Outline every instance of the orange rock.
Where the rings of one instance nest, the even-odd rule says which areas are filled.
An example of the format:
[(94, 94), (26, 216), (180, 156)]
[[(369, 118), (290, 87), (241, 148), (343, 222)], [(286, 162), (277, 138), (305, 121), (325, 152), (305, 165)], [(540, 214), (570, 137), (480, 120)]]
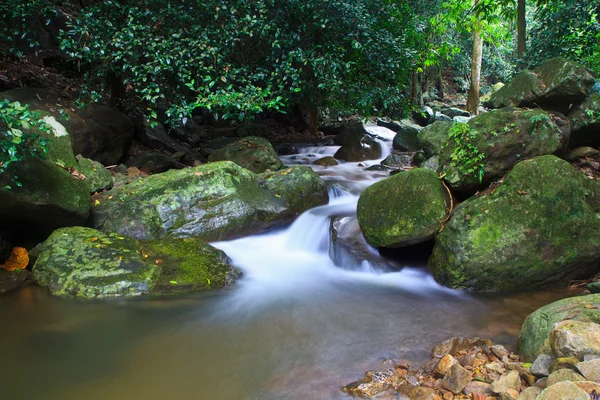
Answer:
[(9, 271), (14, 271), (18, 269), (24, 269), (28, 266), (29, 262), (29, 258), (28, 253), (26, 249), (21, 247), (15, 247), (12, 251), (10, 256), (6, 262), (0, 266), (0, 268)]

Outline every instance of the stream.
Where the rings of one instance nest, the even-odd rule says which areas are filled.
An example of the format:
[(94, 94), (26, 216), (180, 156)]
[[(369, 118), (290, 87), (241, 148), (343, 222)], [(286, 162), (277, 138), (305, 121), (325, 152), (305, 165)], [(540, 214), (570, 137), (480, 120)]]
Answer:
[[(176, 297), (93, 300), (53, 297), (43, 289), (32, 285), (0, 297), (0, 319), (3, 323), (0, 338), (0, 398), (36, 400), (175, 399), (231, 400), (236, 399), (280, 400), (285, 399), (347, 399), (340, 387), (363, 376), (365, 370), (386, 368), (401, 360), (416, 366), (428, 360), (432, 346), (452, 336), (480, 336), (514, 347), (521, 323), (529, 313), (543, 305), (568, 295), (564, 292), (534, 292), (502, 294), (470, 294), (438, 286), (426, 269), (428, 246), (393, 251), (383, 255), (367, 245), (358, 231), (354, 210), (361, 190), (389, 174), (364, 170), (382, 160), (358, 163), (342, 162), (337, 167), (313, 167), (329, 185), (330, 204), (307, 211), (287, 228), (213, 245), (225, 251), (245, 276), (228, 290)], [(318, 158), (334, 154), (338, 146), (298, 146), (299, 154), (281, 157), (285, 164), (310, 164)], [(383, 157), (390, 153), (394, 132), (378, 127), (367, 128), (382, 141)], [(331, 238), (332, 220), (340, 238), (361, 250), (354, 253)]]

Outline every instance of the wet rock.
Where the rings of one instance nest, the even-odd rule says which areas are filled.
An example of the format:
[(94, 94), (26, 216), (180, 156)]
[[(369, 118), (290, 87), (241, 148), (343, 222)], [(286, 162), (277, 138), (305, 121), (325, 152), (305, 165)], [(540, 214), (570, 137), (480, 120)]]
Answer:
[(569, 144), (571, 147), (586, 146), (600, 146), (600, 93), (591, 93), (583, 102), (572, 109), (569, 114), (572, 124), (572, 132)]
[(367, 241), (374, 247), (401, 247), (426, 241), (430, 239), (439, 231), (442, 222), (446, 219), (448, 208), (450, 204), (448, 194), (435, 173), (425, 169), (418, 168), (410, 170), (375, 183), (366, 189), (359, 198), (357, 209), (357, 216), (359, 224)]
[(467, 370), (458, 364), (454, 364), (450, 369), (443, 379), (442, 383), (443, 387), (455, 394), (460, 394), (466, 386), (472, 379), (472, 373)]
[(548, 340), (550, 333), (556, 323), (568, 319), (572, 321), (582, 321), (600, 323), (600, 294), (592, 294), (592, 295), (572, 297), (560, 300), (545, 306), (537, 310), (528, 316), (522, 326), (518, 342), (519, 352), (526, 362), (533, 362), (539, 354), (553, 354)]
[(581, 362), (575, 365), (577, 369), (587, 380), (597, 382), (595, 383), (600, 383), (600, 358), (599, 358), (588, 361)]
[(149, 239), (197, 237), (207, 240), (222, 240), (259, 232), (289, 222), (299, 213), (327, 201), (327, 189), (318, 176), (307, 167), (294, 167), (271, 174), (259, 176), (229, 161), (211, 163), (181, 170), (172, 170), (131, 183), (121, 190), (112, 190), (104, 193), (94, 199), (92, 225), (103, 232), (114, 232), (138, 239)]
[(355, 396), (367, 396), (369, 397), (374, 396), (386, 390), (398, 385), (402, 379), (395, 369), (389, 369), (382, 371), (368, 371), (363, 379), (349, 384), (341, 388), (345, 392)]
[(463, 390), (464, 394), (470, 395), (476, 393), (487, 395), (494, 395), (494, 392), (492, 390), (492, 385), (488, 383), (484, 382), (476, 381), (472, 381), (467, 384)]
[(458, 116), (467, 118), (471, 117), (471, 113), (465, 110), (453, 107), (441, 107), (441, 112), (451, 118), (454, 118)]
[(600, 324), (592, 322), (587, 322), (568, 320), (559, 322), (555, 325), (550, 333), (550, 344), (553, 351), (558, 357), (573, 357), (579, 359), (583, 359), (584, 355), (589, 354), (600, 355)]
[(404, 169), (411, 166), (413, 158), (413, 153), (405, 153), (394, 151), (389, 156), (382, 160), (381, 164), (387, 167), (397, 169)]
[(559, 382), (568, 381), (583, 381), (586, 379), (576, 372), (570, 369), (560, 369), (553, 372), (549, 375), (547, 382), (547, 386), (551, 386)]
[(538, 395), (542, 392), (542, 389), (538, 387), (532, 386), (525, 389), (521, 392), (517, 398), (517, 400), (535, 400)]
[(516, 371), (511, 371), (507, 374), (503, 375), (496, 381), (492, 383), (492, 392), (500, 394), (506, 392), (511, 389), (516, 391), (520, 390), (521, 385), (519, 373)]
[(128, 160), (126, 164), (129, 167), (134, 167), (148, 174), (153, 174), (165, 172), (171, 169), (182, 169), (186, 167), (186, 165), (179, 162), (174, 158), (160, 153), (151, 152), (140, 154)]
[(551, 366), (554, 361), (554, 357), (544, 354), (539, 354), (531, 366), (531, 373), (537, 376), (546, 376), (550, 375), (551, 371), (550, 370)]
[(333, 155), (335, 159), (353, 162), (378, 159), (382, 154), (380, 144), (369, 134), (361, 123), (356, 123), (344, 127), (340, 133), (334, 138), (334, 142), (342, 147)]
[(462, 123), (467, 123), (471, 118), (469, 117), (457, 116), (452, 119), (453, 122)]
[(447, 354), (455, 354), (461, 351), (468, 351), (480, 346), (487, 346), (492, 345), (491, 341), (481, 338), (475, 337), (471, 338), (463, 337), (453, 337), (446, 340), (440, 344), (435, 346), (432, 351), (431, 356), (434, 358), (441, 358)]
[(348, 268), (352, 268), (361, 269), (365, 261), (370, 265), (385, 270), (391, 268), (374, 249), (368, 245), (362, 234), (356, 217), (338, 217), (331, 220), (331, 239), (330, 256), (336, 265)]
[(23, 270), (7, 271), (3, 269), (0, 269), (0, 294), (2, 294), (19, 288), (25, 285), (31, 281), (31, 276), (29, 270)]
[(85, 177), (85, 182), (89, 185), (90, 193), (93, 193), (111, 189), (113, 185), (113, 180), (109, 171), (101, 164), (90, 159), (79, 156), (77, 156), (78, 169)]
[(481, 195), (468, 199), (454, 209), (453, 216), (437, 238), (428, 266), (438, 282), (451, 287), (475, 290), (509, 290), (567, 285), (573, 278), (588, 277), (594, 273), (600, 260), (600, 222), (595, 213), (600, 196), (598, 183), (591, 181), (565, 161), (553, 156), (544, 156), (518, 163), (499, 186)]
[[(478, 190), (503, 177), (518, 162), (525, 159), (550, 154), (559, 154), (566, 147), (569, 137), (568, 128), (564, 133), (559, 125), (565, 123), (560, 116), (551, 115), (542, 110), (502, 109), (480, 115), (472, 119), (465, 125), (447, 122), (436, 123), (424, 129), (419, 133), (418, 138), (426, 159), (437, 156), (439, 168), (436, 172), (440, 173), (451, 188), (472, 195)], [(483, 166), (483, 177), (467, 168), (461, 166), (460, 159), (456, 159), (455, 151), (456, 143), (449, 137), (452, 129), (466, 130), (471, 137), (470, 142), (484, 158), (480, 161)]]
[(435, 112), (434, 119), (434, 121), (451, 121), (454, 120), (450, 117), (440, 112)]
[(434, 392), (436, 391), (432, 388), (422, 387), (415, 387), (410, 390), (410, 399), (413, 400), (435, 400), (439, 399), (439, 396)]
[(541, 392), (535, 400), (556, 400), (560, 399), (581, 400), (589, 400), (589, 396), (587, 393), (572, 382), (560, 382), (556, 384), (548, 387)]
[(364, 169), (367, 171), (378, 171), (385, 172), (390, 171), (392, 170), (388, 167), (380, 164), (375, 164)]
[(337, 160), (331, 156), (327, 156), (319, 159), (313, 162), (314, 165), (317, 165), (325, 167), (332, 166), (337, 166), (338, 164)]
[(209, 157), (209, 161), (232, 161), (241, 166), (255, 173), (262, 173), (268, 170), (272, 171), (276, 171), (283, 168), (283, 164), (269, 141), (263, 138), (257, 137), (245, 137), (214, 152)]
[(563, 112), (567, 112), (571, 104), (582, 102), (589, 93), (590, 93), (595, 81), (589, 70), (578, 64), (563, 58), (558, 57), (549, 60), (539, 67), (531, 71), (524, 71), (518, 75), (509, 83), (493, 94), (490, 99), (485, 105), (491, 108), (514, 107), (536, 107)]
[(448, 354), (445, 354), (439, 361), (433, 372), (434, 374), (440, 377), (444, 377), (448, 373), (452, 366), (458, 363), (458, 362), (452, 355)]
[(222, 287), (232, 283), (240, 274), (231, 264), (226, 254), (199, 239), (163, 239), (159, 241), (140, 241), (112, 233), (103, 233), (93, 229), (80, 227), (58, 229), (41, 246), (32, 274), (37, 283), (48, 288), (54, 295), (69, 295), (83, 297), (133, 296), (152, 293), (175, 293)]

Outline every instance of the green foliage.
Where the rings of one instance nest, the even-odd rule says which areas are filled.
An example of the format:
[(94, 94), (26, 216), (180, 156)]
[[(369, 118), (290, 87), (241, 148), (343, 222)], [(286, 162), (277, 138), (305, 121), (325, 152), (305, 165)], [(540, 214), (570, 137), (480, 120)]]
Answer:
[(478, 178), (481, 183), (484, 175), (484, 162), (485, 156), (472, 142), (475, 137), (476, 132), (470, 128), (467, 123), (454, 123), (449, 132), (449, 138), (454, 141), (454, 146), (451, 165), (457, 168), (460, 174), (467, 176), (470, 175)]
[[(39, 112), (34, 111), (30, 111), (28, 105), (22, 105), (18, 102), (9, 102), (8, 100), (0, 101), (0, 174), (4, 173), (11, 164), (46, 153), (47, 140), (42, 138), (39, 134), (31, 133), (36, 130), (44, 132), (49, 132), (51, 128), (40, 116)], [(12, 180), (15, 185), (21, 186), (17, 176), (12, 176)], [(5, 187), (10, 189), (10, 185)]]
[(543, 123), (547, 123), (551, 122), (551, 119), (548, 115), (544, 114), (539, 114), (532, 116), (530, 119), (531, 127), (530, 134), (531, 134), (536, 130), (539, 125)]
[(23, 49), (35, 49), (40, 47), (39, 38), (40, 31), (44, 25), (49, 25), (53, 17), (57, 15), (58, 10), (53, 0), (30, 0), (26, 1), (12, 0), (0, 2), (0, 54), (4, 53), (13, 54), (19, 57), (23, 57)]
[(63, 35), (61, 46), (86, 73), (88, 85), (83, 94), (96, 102), (104, 93), (99, 89), (108, 76), (116, 76), (126, 87), (131, 103), (145, 105), (147, 116), (156, 117), (159, 105), (173, 122), (182, 122), (197, 108), (211, 109), (222, 118), (244, 119), (264, 110), (279, 110), (288, 102), (312, 102), (321, 107), (335, 107), (342, 111), (358, 111), (369, 114), (403, 109), (405, 100), (398, 88), (406, 84), (410, 75), (412, 49), (417, 37), (411, 19), (413, 15), (408, 7), (384, 0), (333, 1), (317, 0), (306, 1), (294, 0), (211, 0), (205, 1), (135, 0), (124, 3), (108, 0), (86, 9), (73, 21), (67, 33)]

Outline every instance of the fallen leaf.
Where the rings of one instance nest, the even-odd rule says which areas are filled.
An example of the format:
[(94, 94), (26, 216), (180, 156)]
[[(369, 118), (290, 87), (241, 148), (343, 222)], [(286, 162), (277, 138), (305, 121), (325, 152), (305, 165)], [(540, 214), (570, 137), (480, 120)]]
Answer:
[(0, 265), (0, 268), (4, 269), (8, 271), (14, 271), (20, 269), (24, 269), (28, 266), (29, 262), (29, 258), (28, 253), (26, 249), (21, 247), (14, 247), (8, 259), (4, 264)]
[(161, 265), (163, 262), (163, 260), (161, 259), (156, 259), (155, 261), (157, 265)]

